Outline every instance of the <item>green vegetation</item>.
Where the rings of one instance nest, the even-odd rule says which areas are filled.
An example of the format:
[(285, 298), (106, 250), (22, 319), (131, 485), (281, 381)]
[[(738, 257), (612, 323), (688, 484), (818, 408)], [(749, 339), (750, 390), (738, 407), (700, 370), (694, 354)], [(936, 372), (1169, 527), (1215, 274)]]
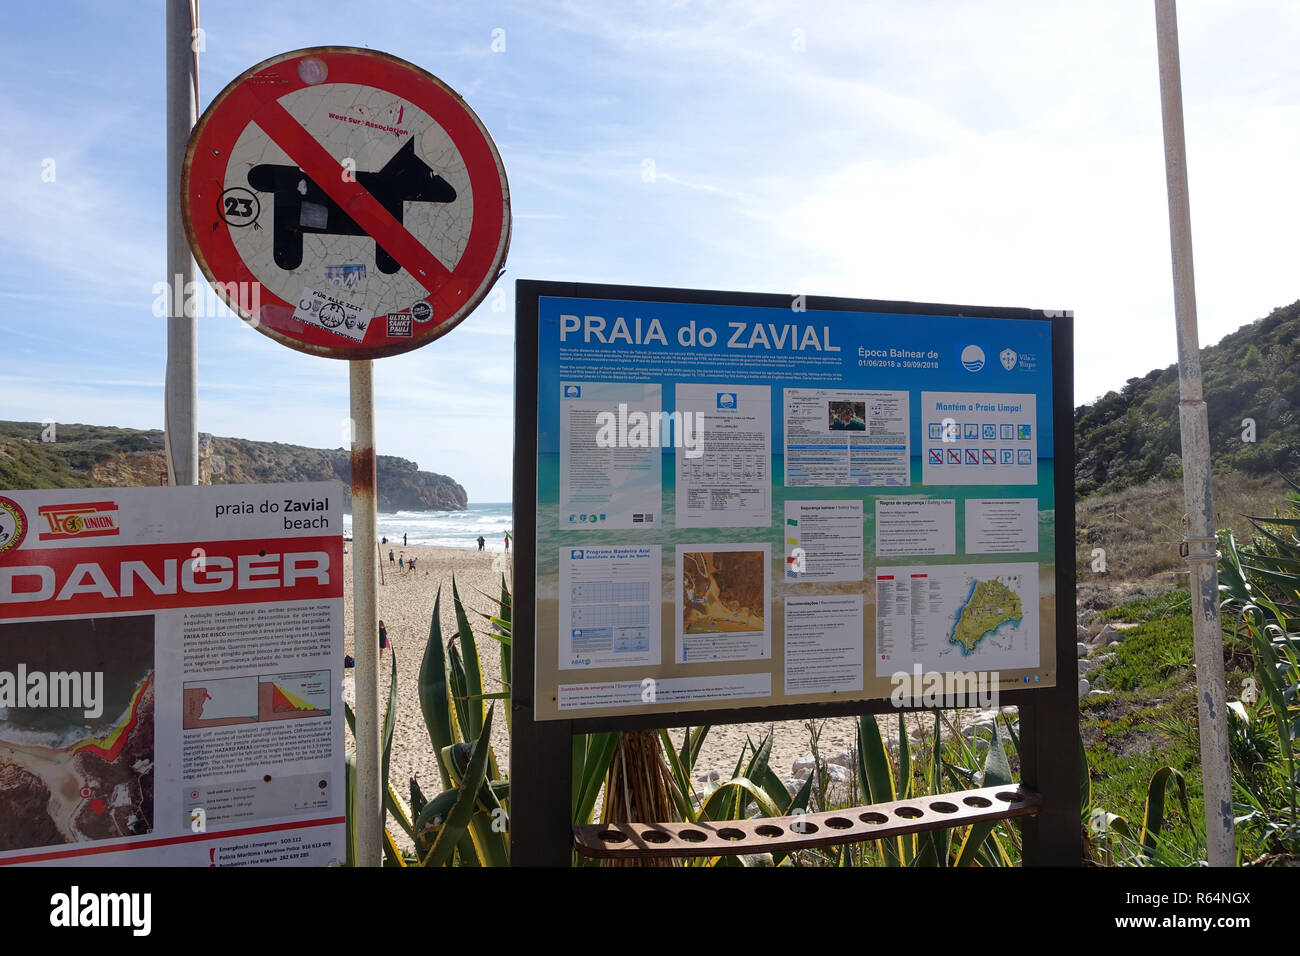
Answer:
[[(498, 692), (484, 690), (478, 640), (453, 578), (452, 598), (457, 630), (445, 640), (441, 628), (441, 594), (436, 600), (418, 682), (421, 711), (437, 760), (443, 791), (428, 800), (414, 779), (409, 781), (410, 802), (404, 800), (388, 777), (397, 703), (397, 660), (393, 651), (389, 702), (382, 730), (381, 779), (385, 780), (385, 827), (382, 837), (386, 866), (508, 866), (510, 787), (490, 744), (491, 728), (497, 714), (496, 701), (505, 701), (504, 716), (509, 723), (511, 618), (511, 596), (503, 575), (495, 613), (481, 615), (488, 626), (487, 637), (498, 642), (503, 686)], [(594, 734), (574, 737), (574, 823), (590, 822), (618, 734)], [(355, 861), (355, 815), (353, 809), (355, 748), (347, 753), (348, 783), (348, 865)], [(414, 852), (402, 850), (387, 823), (389, 817), (414, 845)], [(348, 707), (348, 722), (355, 735), (355, 717)]]
[(41, 423), (0, 421), (0, 489), (85, 487), (94, 486), (89, 471), (119, 454), (161, 448), (141, 432), (120, 428), (80, 425), (47, 426)]
[[(484, 693), (477, 641), (453, 578), (452, 596), (458, 631), (444, 642), (440, 619), (441, 594), (437, 597), (418, 681), (420, 703), (444, 790), (428, 800), (413, 778), (410, 782), (410, 803), (403, 799), (388, 778), (397, 706), (397, 659), (393, 648), (389, 701), (382, 731), (381, 779), (385, 782), (383, 844), (386, 865), (399, 867), (452, 865), (503, 866), (509, 862), (509, 784), (501, 772), (490, 744), (491, 727), (496, 715), (495, 703), (485, 707), (486, 700), (508, 699), (509, 691)], [(501, 647), (504, 680), (509, 681), (510, 595), (503, 576), (497, 614), (486, 616)], [(356, 822), (353, 807), (355, 748), (348, 751), (348, 865), (355, 861)], [(414, 845), (414, 853), (401, 851), (387, 823), (389, 816)], [(348, 723), (355, 736), (355, 715), (347, 708)]]
[[(1137, 622), (1137, 626), (1123, 631), (1124, 641), (1104, 653), (1109, 658), (1089, 674), (1089, 680), (1112, 690), (1109, 695), (1085, 697), (1080, 703), (1080, 730), (1089, 777), (1089, 798), (1084, 805), (1088, 855), (1094, 862), (1143, 864), (1157, 861), (1185, 866), (1204, 857), (1203, 812), (1190, 602), (1185, 591), (1173, 590), (1162, 595), (1128, 602), (1099, 615), (1106, 622)], [(1146, 821), (1153, 790), (1161, 802), (1167, 786), (1175, 785), (1180, 799), (1162, 808), (1161, 825), (1134, 829), (1127, 821)], [(1243, 671), (1229, 665), (1228, 686), (1239, 686)]]
[[(1300, 467), (1300, 438), (1295, 429), (1300, 417), (1300, 302), (1295, 302), (1226, 336), (1219, 344), (1201, 350), (1204, 391), (1208, 407), (1211, 444), (1215, 474), (1237, 471), (1253, 476)], [(1181, 478), (1177, 365), (1129, 380), (1125, 386), (1075, 410), (1076, 458), (1076, 489), (1079, 496), (1116, 490), (1160, 478)], [(1243, 441), (1244, 418), (1255, 421), (1252, 441)]]
[(1300, 486), (1288, 481), (1292, 489), (1286, 513), (1251, 518), (1256, 533), (1240, 549), (1233, 534), (1224, 535), (1220, 590), (1224, 596), (1225, 628), (1248, 642), (1256, 663), (1239, 701), (1230, 702), (1230, 729), (1240, 846), (1244, 835), (1262, 862), (1294, 862), (1300, 858), (1300, 772), (1297, 768), (1296, 749), (1300, 741), (1300, 542), (1295, 533), (1300, 523)]
[[(1087, 747), (1093, 809), (1089, 822), (1090, 848), (1101, 861), (1184, 866), (1204, 859), (1203, 804), (1199, 770), (1199, 734), (1190, 603), (1186, 591), (1177, 590), (1132, 601), (1100, 614), (1101, 620), (1138, 622), (1089, 676), (1114, 692), (1081, 701), (1081, 733)], [(1273, 515), (1247, 518), (1252, 529), (1241, 546), (1232, 530), (1221, 531), (1220, 589), (1223, 596), (1224, 653), (1238, 862), (1270, 866), (1300, 860), (1300, 774), (1295, 757), (1300, 730), (1300, 537), (1300, 486), (1292, 484), (1293, 493)], [(1148, 821), (1139, 832), (1125, 822), (1137, 818)]]
[[(163, 432), (77, 424), (0, 421), (0, 489), (156, 485), (166, 469)], [(345, 449), (317, 449), (288, 444), (219, 437), (199, 433), (200, 483), (231, 484), (337, 480), (344, 484), (344, 508), (350, 507), (350, 455)], [(376, 458), (379, 510), (462, 510), (468, 505), (464, 488), (447, 476), (419, 470), (415, 462), (383, 454)]]
[(50, 446), (0, 436), (0, 488), (11, 489), (88, 487), (93, 484), (87, 477), (74, 472), (67, 456), (51, 451)]

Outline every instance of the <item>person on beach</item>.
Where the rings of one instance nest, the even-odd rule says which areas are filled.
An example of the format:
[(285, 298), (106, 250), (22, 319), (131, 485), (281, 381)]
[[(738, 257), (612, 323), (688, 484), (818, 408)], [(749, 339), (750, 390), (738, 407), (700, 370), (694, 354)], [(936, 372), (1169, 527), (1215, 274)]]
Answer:
[(416, 558), (412, 557), (408, 562), (408, 568), (410, 572), (414, 573), (416, 568)]
[(477, 540), (478, 546), (478, 550), (481, 552), (485, 549), (485, 541), (484, 536), (480, 535)]
[(398, 563), (399, 571), (405, 571), (405, 565), (404, 552), (399, 555), (398, 559)]
[(391, 548), (388, 555), (390, 563), (390, 566), (395, 563), (394, 552)]
[(388, 646), (388, 641), (386, 628), (382, 619), (379, 622), (379, 626), (378, 630), (380, 651), (382, 656), (384, 651)]
[(509, 552), (510, 544), (510, 537), (509, 533), (506, 533), (504, 539), (504, 549), (507, 554)]
[(384, 536), (381, 542), (383, 545), (387, 545), (387, 540), (386, 536)]
[(407, 546), (407, 535), (405, 532), (403, 535), (403, 547)]

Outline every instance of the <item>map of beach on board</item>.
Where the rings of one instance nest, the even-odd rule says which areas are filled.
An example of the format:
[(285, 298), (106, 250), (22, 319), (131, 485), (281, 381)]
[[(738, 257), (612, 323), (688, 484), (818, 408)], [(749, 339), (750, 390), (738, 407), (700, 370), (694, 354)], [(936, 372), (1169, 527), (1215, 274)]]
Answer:
[(1039, 567), (1035, 562), (950, 565), (879, 566), (876, 570), (876, 669), (878, 677), (912, 669), (916, 665), (934, 672), (1002, 670), (1039, 666)]
[(1023, 617), (1023, 607), (1019, 596), (997, 578), (987, 580), (978, 580), (973, 583), (967, 599), (958, 612), (948, 641), (960, 647), (964, 656), (974, 653), (982, 640), (1007, 624), (1019, 624)]

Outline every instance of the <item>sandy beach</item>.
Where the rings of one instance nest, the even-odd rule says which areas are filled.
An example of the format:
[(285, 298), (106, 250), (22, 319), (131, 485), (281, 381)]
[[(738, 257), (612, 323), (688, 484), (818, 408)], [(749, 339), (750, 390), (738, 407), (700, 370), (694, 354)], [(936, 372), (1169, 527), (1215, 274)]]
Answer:
[[(419, 706), (417, 680), (439, 587), (443, 588), (441, 623), (444, 640), (457, 630), (451, 598), (452, 576), (480, 639), (478, 643), (487, 693), (502, 690), (497, 643), (486, 637), (486, 622), (471, 611), (495, 612), (495, 604), (480, 592), (499, 593), (500, 571), (493, 569), (494, 561), (501, 567), (501, 542), (496, 542), (496, 551), (392, 545), (394, 556), (416, 557), (416, 571), (402, 570), (387, 561), (388, 547), (383, 548), (383, 582), (378, 587), (379, 618), (385, 623), (390, 649), (381, 659), (381, 710), (387, 703), (392, 652), (396, 654), (398, 674), (398, 708), (389, 778), (404, 798), (408, 796), (407, 780), (415, 776), (427, 797), (442, 790), (436, 759)], [(345, 653), (352, 654), (353, 642), (352, 544), (345, 565)], [(509, 734), (499, 705), (492, 736), (495, 753), (503, 767), (509, 758)], [(345, 693), (351, 695), (353, 671), (348, 670), (345, 679)]]
[[(379, 588), (379, 613), (398, 661), (398, 716), (395, 730), (390, 779), (405, 797), (408, 779), (414, 775), (428, 797), (441, 789), (436, 761), (419, 706), (417, 686), (418, 669), (426, 644), (438, 586), (444, 590), (441, 614), (444, 639), (456, 629), (450, 594), (453, 573), (467, 610), (493, 612), (495, 605), (484, 593), (497, 594), (503, 557), (499, 541), (491, 551), (414, 546), (394, 547), (394, 553), (417, 557), (416, 572), (400, 571), (388, 562), (384, 547), (384, 582)], [(719, 724), (710, 731), (697, 766), (697, 775), (714, 769), (729, 777), (747, 736), (757, 743), (770, 727), (765, 724)], [(802, 722), (789, 721), (776, 724), (771, 764), (782, 778), (790, 777), (792, 762), (809, 751), (808, 730)], [(854, 718), (826, 720), (818, 747), (825, 758), (850, 749), (855, 739)], [(478, 641), (486, 691), (501, 690), (499, 661), (496, 642), (484, 636)], [(352, 654), (352, 592), (351, 557), (349, 553), (345, 576), (345, 653)], [(509, 765), (509, 738), (504, 719), (497, 719), (493, 728), (493, 747), (502, 767)], [(381, 701), (387, 700), (389, 656), (385, 654), (381, 671)], [(896, 717), (887, 714), (880, 718), (884, 733), (896, 733)], [(471, 613), (471, 622), (481, 636), (486, 634), (485, 621)], [(350, 692), (352, 672), (348, 670), (345, 685)], [(673, 740), (681, 740), (681, 730), (672, 731)]]

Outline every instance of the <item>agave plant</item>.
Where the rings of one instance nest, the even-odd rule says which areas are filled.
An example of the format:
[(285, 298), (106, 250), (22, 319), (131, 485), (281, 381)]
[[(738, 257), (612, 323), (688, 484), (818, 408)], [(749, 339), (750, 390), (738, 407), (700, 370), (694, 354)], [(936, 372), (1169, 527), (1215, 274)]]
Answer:
[[(489, 625), (488, 637), (498, 642), (503, 687), (498, 691), (485, 691), (479, 643), (453, 576), (452, 595), (456, 632), (445, 638), (441, 624), (441, 588), (437, 594), (418, 679), (419, 703), (435, 755), (442, 791), (428, 799), (414, 779), (410, 780), (410, 803), (403, 799), (388, 779), (397, 704), (397, 654), (392, 655), (390, 695), (382, 733), (381, 773), (385, 784), (383, 842), (386, 866), (508, 866), (510, 783), (501, 770), (490, 741), (497, 699), (506, 701), (506, 718), (509, 725), (511, 626), (511, 595), (503, 575), (499, 597), (487, 596), (498, 605), (492, 613), (478, 612)], [(593, 734), (574, 737), (574, 823), (591, 822), (618, 734)], [(355, 861), (355, 748), (347, 752), (348, 863)], [(414, 844), (415, 854), (403, 853), (387, 824), (390, 817)], [(355, 717), (347, 707), (347, 719), (355, 735)]]
[[(746, 818), (754, 810), (757, 816), (783, 816), (807, 811), (812, 782), (812, 775), (793, 798), (769, 764), (773, 739), (771, 732), (756, 745), (749, 739), (742, 747), (732, 774), (727, 781), (697, 790), (692, 781), (699, 754), (710, 728), (702, 726), (684, 729), (681, 748), (674, 746), (667, 730), (657, 731), (666, 763), (663, 775), (678, 819), (692, 823)], [(716, 866), (744, 866), (744, 859), (737, 856), (721, 856), (710, 858), (692, 858), (691, 865)], [(788, 857), (785, 852), (772, 854), (772, 865), (779, 865)]]
[[(412, 814), (409, 807), (388, 781), (393, 735), (396, 719), (397, 693), (397, 656), (395, 648), (391, 656), (390, 693), (381, 733), (381, 778), (385, 783), (384, 801), (383, 844), (386, 863), (393, 865), (406, 865), (387, 826), (387, 816), (391, 812), (400, 826), (410, 835)], [(356, 752), (354, 747), (348, 750), (345, 757), (346, 783), (345, 815), (346, 819), (346, 865), (354, 865), (356, 837), (355, 794), (356, 772)], [(345, 717), (354, 737), (356, 733), (355, 713), (351, 707), (345, 704)]]
[[(987, 756), (981, 765), (975, 753), (941, 713), (935, 721), (933, 738), (924, 759), (914, 753), (900, 717), (896, 754), (892, 756), (874, 716), (859, 717), (855, 761), (854, 791), (871, 803), (888, 802), (974, 786), (1010, 785), (1013, 779), (996, 723)], [(820, 793), (819, 809), (831, 809), (817, 783), (823, 775), (820, 760), (796, 793), (792, 795), (769, 765), (773, 738), (771, 732), (757, 744), (747, 739), (729, 780), (698, 792), (691, 783), (695, 764), (709, 727), (687, 728), (680, 747), (674, 747), (666, 731), (660, 731), (679, 819), (696, 822), (771, 816), (797, 816), (808, 811), (814, 796)], [(940, 830), (894, 837), (871, 843), (772, 854), (771, 865), (1000, 866), (1013, 864), (1020, 854), (1014, 835), (999, 834), (996, 823), (979, 823), (957, 830)], [(745, 865), (743, 857), (727, 856), (691, 861), (699, 865)], [(945, 722), (951, 732), (947, 743), (941, 733)], [(1018, 741), (1008, 723), (1007, 730), (1018, 751)]]
[[(905, 715), (899, 714), (896, 753), (892, 759), (876, 719), (870, 715), (859, 717), (856, 769), (858, 784), (867, 803), (879, 803), (940, 794), (950, 789), (1012, 785), (1013, 779), (997, 720), (992, 721), (988, 750), (981, 764), (973, 741), (969, 744), (942, 711), (936, 712), (931, 736), (924, 753), (914, 754), (907, 732)], [(1019, 846), (1014, 829), (1000, 829), (998, 821), (985, 821), (962, 828), (936, 830), (892, 837), (864, 847), (857, 857), (858, 863), (891, 866), (1011, 866), (1019, 857)], [(1008, 720), (1005, 727), (1015, 751), (1020, 752), (1018, 739)], [(947, 742), (942, 735), (945, 725), (949, 732)]]
[[(1097, 865), (1168, 866), (1198, 865), (1203, 862), (1205, 841), (1202, 834), (1195, 832), (1185, 777), (1179, 770), (1169, 766), (1159, 767), (1149, 779), (1141, 826), (1135, 827), (1124, 817), (1094, 804), (1087, 753), (1079, 737), (1081, 776), (1081, 824), (1083, 828), (1084, 862)], [(1174, 788), (1184, 816), (1193, 830), (1197, 850), (1190, 854), (1162, 841), (1161, 836), (1165, 824), (1168, 790)]]
[[(441, 626), (441, 593), (439, 588), (418, 680), (421, 709), (435, 754), (443, 790), (428, 800), (415, 780), (410, 780), (410, 804), (392, 787), (389, 771), (398, 693), (396, 648), (391, 656), (390, 693), (382, 731), (381, 778), (385, 783), (383, 844), (386, 866), (463, 864), (473, 866), (508, 864), (508, 825), (509, 783), (501, 776), (490, 742), (495, 703), (485, 709), (485, 700), (506, 695), (484, 693), (477, 643), (453, 577), (452, 592), (457, 632), (444, 642)], [(347, 863), (355, 862), (355, 747), (347, 752)], [(388, 826), (390, 816), (416, 847), (414, 856), (402, 852)], [(503, 585), (505, 633), (504, 655), (508, 660), (509, 596)], [(355, 736), (355, 715), (349, 706), (345, 715)]]
[[(502, 774), (489, 739), (496, 703), (486, 706), (488, 700), (508, 698), (508, 690), (485, 694), (477, 641), (453, 576), (452, 598), (457, 631), (444, 642), (441, 624), (441, 587), (437, 595), (418, 681), (420, 706), (435, 754), (444, 791), (426, 802), (415, 786), (412, 797), (423, 804), (411, 824), (417, 855), (422, 865), (443, 865), (455, 862), (471, 866), (508, 866), (509, 783)], [(503, 583), (505, 635), (508, 641), (509, 599)], [(503, 654), (508, 658), (509, 644), (502, 642)]]
[[(1249, 516), (1257, 533), (1249, 546), (1240, 548), (1230, 531), (1223, 535), (1219, 582), (1226, 625), (1247, 637), (1254, 652), (1253, 691), (1230, 706), (1230, 740), (1238, 772), (1235, 776), (1238, 822), (1260, 834), (1269, 853), (1300, 854), (1300, 774), (1297, 770), (1296, 745), (1300, 737), (1300, 543), (1294, 531), (1300, 527), (1293, 495), (1290, 515)], [(1282, 757), (1280, 767), (1271, 758), (1274, 751)], [(1285, 479), (1299, 493), (1300, 486)]]

